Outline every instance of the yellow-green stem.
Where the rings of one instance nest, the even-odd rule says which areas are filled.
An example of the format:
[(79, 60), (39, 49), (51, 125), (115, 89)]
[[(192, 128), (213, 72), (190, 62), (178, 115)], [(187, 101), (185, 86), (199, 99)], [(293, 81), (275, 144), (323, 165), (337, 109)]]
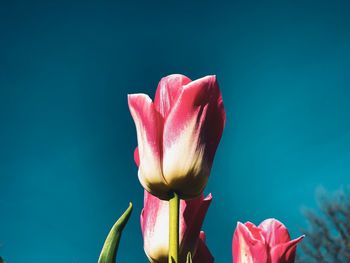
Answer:
[(171, 263), (178, 263), (179, 245), (179, 197), (174, 191), (173, 195), (169, 201), (169, 253), (168, 262)]

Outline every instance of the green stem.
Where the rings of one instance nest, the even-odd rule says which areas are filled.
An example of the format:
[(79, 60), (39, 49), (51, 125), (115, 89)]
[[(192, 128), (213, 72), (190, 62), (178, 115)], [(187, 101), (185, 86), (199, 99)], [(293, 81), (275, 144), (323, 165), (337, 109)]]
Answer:
[(169, 253), (168, 262), (171, 263), (178, 263), (179, 245), (179, 197), (174, 191), (173, 195), (169, 201)]

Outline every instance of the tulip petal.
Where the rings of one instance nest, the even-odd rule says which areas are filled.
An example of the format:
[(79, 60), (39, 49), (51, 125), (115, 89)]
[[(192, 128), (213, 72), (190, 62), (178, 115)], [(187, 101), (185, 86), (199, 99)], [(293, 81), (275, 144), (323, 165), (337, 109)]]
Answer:
[[(250, 223), (248, 226), (238, 222), (234, 235), (233, 240), (232, 247), (233, 263), (266, 263), (268, 259), (268, 254), (267, 247), (261, 234), (261, 230), (256, 227), (253, 227), (254, 225)], [(254, 233), (251, 232), (250, 229), (254, 229)]]
[(154, 104), (157, 111), (165, 118), (168, 114), (170, 110), (176, 102), (183, 89), (183, 86), (191, 82), (191, 80), (183, 75), (177, 74), (173, 74), (166, 77), (162, 78), (158, 85), (154, 101)]
[(281, 243), (285, 243), (291, 241), (290, 236), (288, 231), (284, 224), (277, 220), (270, 218), (272, 219), (267, 219), (262, 222), (259, 226), (259, 228), (265, 232), (266, 238), (267, 243), (271, 246), (274, 246)]
[(161, 200), (145, 191), (144, 192), (144, 208), (141, 214), (141, 227), (143, 235), (144, 243), (144, 249), (147, 256), (152, 263), (159, 262), (168, 262), (169, 238), (169, 202)]
[(190, 83), (184, 87), (176, 102), (165, 120), (163, 135), (163, 172), (166, 180), (173, 190), (178, 191), (181, 198), (188, 199), (195, 197), (201, 194), (207, 182), (216, 150), (222, 134), (225, 122), (225, 113), (222, 101), (221, 93), (215, 76), (208, 76)]
[(163, 192), (166, 199), (168, 190), (168, 188), (162, 173), (161, 158), (162, 160), (162, 134), (163, 120), (159, 113), (155, 109), (151, 99), (146, 94), (133, 94), (128, 96), (128, 102), (130, 111), (135, 123), (137, 134), (139, 159), (140, 163), (139, 168), (139, 180), (145, 189), (150, 192), (156, 191), (158, 195)]
[(208, 248), (205, 243), (205, 235), (203, 231), (201, 231), (200, 234), (196, 251), (193, 257), (193, 263), (213, 263), (214, 261), (214, 259)]
[(302, 236), (298, 238), (285, 243), (281, 243), (277, 245), (272, 247), (270, 251), (271, 259), (271, 263), (282, 263), (280, 262), (287, 263), (294, 263), (296, 253), (296, 249), (297, 245), (304, 237), (305, 236)]
[(140, 163), (140, 160), (138, 147), (136, 147), (134, 153), (134, 160), (137, 166), (139, 167)]
[(179, 231), (181, 239), (180, 242), (180, 263), (186, 255), (188, 251), (194, 252), (200, 232), (206, 213), (212, 200), (212, 196), (210, 193), (204, 200), (202, 195), (192, 200), (188, 200), (180, 202), (180, 227)]

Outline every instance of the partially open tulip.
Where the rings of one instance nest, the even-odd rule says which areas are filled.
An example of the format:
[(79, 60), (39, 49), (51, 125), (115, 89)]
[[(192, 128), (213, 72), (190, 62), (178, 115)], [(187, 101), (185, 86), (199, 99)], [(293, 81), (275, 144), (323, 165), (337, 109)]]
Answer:
[[(194, 263), (212, 263), (214, 260), (211, 254), (205, 244), (205, 233), (200, 231), (208, 208), (212, 199), (211, 195), (204, 199), (202, 195), (201, 196), (191, 200), (180, 200), (179, 237), (179, 263), (185, 263), (187, 254), (189, 251), (193, 255), (192, 259)], [(145, 191), (144, 194), (144, 208), (141, 214), (141, 225), (144, 242), (144, 250), (151, 263), (168, 263), (169, 237), (169, 202), (161, 200)]]
[(182, 75), (171, 75), (162, 79), (158, 86), (154, 102), (145, 94), (136, 94), (128, 95), (129, 108), (135, 123), (137, 132), (138, 147), (135, 151), (135, 157), (140, 163), (138, 175), (142, 185), (147, 191), (163, 200), (169, 200), (169, 193), (174, 191), (183, 199), (189, 199), (199, 196), (205, 187), (209, 176), (216, 150), (222, 134), (225, 122), (225, 112), (218, 83), (215, 76), (209, 76), (193, 81)]
[(277, 220), (273, 219), (268, 219), (264, 221), (257, 227), (253, 224), (249, 222), (243, 224), (239, 222), (238, 223), (234, 234), (232, 247), (233, 259), (233, 263), (294, 263), (297, 244), (301, 241), (304, 236), (291, 240), (289, 233), (285, 226)]

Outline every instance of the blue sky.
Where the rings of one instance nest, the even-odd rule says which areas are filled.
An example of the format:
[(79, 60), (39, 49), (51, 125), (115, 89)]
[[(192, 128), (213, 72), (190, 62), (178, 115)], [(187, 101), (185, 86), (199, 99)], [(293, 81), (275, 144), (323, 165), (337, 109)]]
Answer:
[(350, 74), (350, 38), (349, 3), (345, 1), (198, 1), (173, 3), (162, 1), (119, 2), (103, 1), (9, 1), (0, 3), (0, 185), (0, 255), (9, 262), (96, 262), (109, 229), (132, 201), (134, 210), (121, 241), (117, 262), (145, 262), (139, 218), (143, 203), (143, 190), (137, 179), (137, 168), (133, 161), (133, 152), (137, 142), (135, 128), (127, 106), (127, 94), (143, 92), (153, 97), (159, 80), (164, 76), (179, 72), (193, 79), (215, 74), (219, 82), (227, 115), (226, 125), (205, 193), (212, 193), (213, 197), (203, 228), (207, 235), (207, 243), (217, 262), (231, 262), (231, 241), (237, 221), (259, 223), (266, 218), (273, 217), (285, 223), (294, 239), (299, 235), (298, 225), (305, 226), (305, 221), (300, 212), (302, 206), (315, 207), (315, 189), (321, 185), (331, 192), (349, 183), (350, 143)]

